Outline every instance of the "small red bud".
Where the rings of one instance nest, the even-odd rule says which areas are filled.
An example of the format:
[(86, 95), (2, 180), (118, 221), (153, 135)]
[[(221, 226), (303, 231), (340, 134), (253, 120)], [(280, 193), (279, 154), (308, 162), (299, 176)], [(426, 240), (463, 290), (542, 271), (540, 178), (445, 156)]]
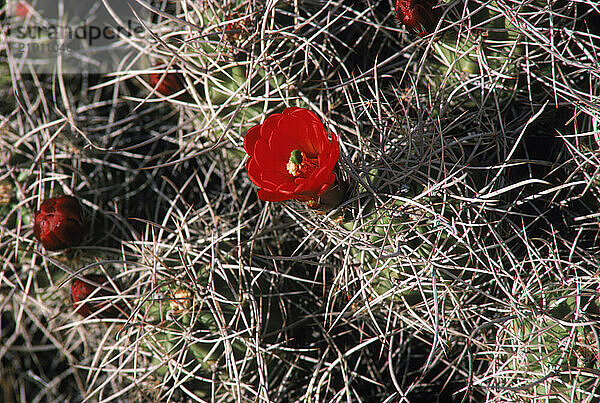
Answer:
[(438, 0), (396, 0), (396, 18), (406, 26), (410, 30), (422, 36), (434, 31), (440, 18), (439, 8), (436, 5)]
[(182, 84), (182, 80), (181, 76), (177, 73), (151, 73), (150, 76), (149, 83), (156, 91), (165, 96), (169, 96), (174, 94), (180, 91), (184, 88)]
[(82, 239), (85, 226), (85, 222), (83, 218), (83, 211), (77, 199), (71, 196), (64, 195), (59, 197), (47, 199), (43, 202), (39, 211), (35, 216), (34, 229), (34, 235), (42, 244), (47, 250), (58, 250), (67, 248), (78, 245)]
[(16, 6), (15, 9), (15, 15), (22, 18), (27, 17), (31, 10), (31, 6), (28, 3), (24, 1), (19, 1)]
[[(73, 307), (77, 313), (85, 317), (89, 316), (93, 313), (96, 313), (96, 316), (102, 318), (115, 318), (119, 317), (120, 311), (108, 301), (107, 297), (115, 296), (117, 294), (109, 290), (113, 288), (107, 277), (99, 274), (92, 274), (83, 276), (84, 281), (78, 278), (73, 280), (71, 288), (71, 296), (73, 303)], [(85, 300), (89, 298), (89, 302)]]

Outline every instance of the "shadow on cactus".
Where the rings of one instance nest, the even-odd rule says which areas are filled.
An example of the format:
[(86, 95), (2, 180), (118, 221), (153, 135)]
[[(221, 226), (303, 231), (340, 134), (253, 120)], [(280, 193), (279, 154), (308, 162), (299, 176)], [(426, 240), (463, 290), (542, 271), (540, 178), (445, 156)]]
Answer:
[[(449, 350), (435, 349), (431, 334), (423, 327), (417, 329), (399, 308), (390, 313), (373, 312), (376, 322), (363, 314), (358, 314), (354, 307), (349, 310), (341, 304), (320, 300), (315, 304), (315, 295), (306, 294), (300, 301), (299, 309), (304, 312), (302, 324), (293, 328), (290, 346), (298, 350), (297, 356), (299, 379), (287, 392), (292, 395), (279, 401), (301, 402), (313, 399), (320, 402), (330, 401), (347, 392), (365, 402), (383, 402), (396, 394), (402, 393), (407, 401), (413, 402), (446, 401), (460, 401), (460, 395), (465, 394), (464, 389), (466, 371), (459, 369), (460, 363), (449, 358), (455, 353)], [(314, 284), (314, 292), (319, 293), (322, 285)], [(474, 398), (465, 401), (481, 401)], [(347, 375), (350, 368), (351, 376)]]

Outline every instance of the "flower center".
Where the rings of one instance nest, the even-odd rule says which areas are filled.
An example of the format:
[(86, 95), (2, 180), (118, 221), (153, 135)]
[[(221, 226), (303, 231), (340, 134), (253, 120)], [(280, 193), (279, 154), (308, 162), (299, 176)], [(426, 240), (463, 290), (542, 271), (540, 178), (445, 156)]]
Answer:
[(302, 176), (307, 177), (318, 168), (317, 158), (310, 158), (303, 152), (297, 149), (296, 149), (291, 152), (290, 157), (287, 163), (286, 168), (289, 173), (294, 177)]

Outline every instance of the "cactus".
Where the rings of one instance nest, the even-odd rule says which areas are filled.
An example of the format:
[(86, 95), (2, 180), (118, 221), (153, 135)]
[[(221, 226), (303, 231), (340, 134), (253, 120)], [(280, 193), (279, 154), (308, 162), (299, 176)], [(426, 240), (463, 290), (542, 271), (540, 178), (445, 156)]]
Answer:
[[(528, 15), (532, 15), (532, 24), (538, 23), (537, 13), (543, 15), (547, 2), (537, 0), (525, 5), (520, 2), (494, 0), (490, 2), (483, 2), (470, 0), (456, 9), (449, 9), (446, 18), (440, 25), (440, 31), (430, 43), (431, 49), (423, 66), (422, 80), (418, 84), (425, 91), (435, 88), (444, 101), (452, 104), (473, 107), (499, 102), (503, 104), (514, 98), (527, 99), (525, 90), (530, 88), (523, 66), (529, 63), (535, 63), (535, 68), (542, 77), (550, 72), (548, 62), (538, 58), (546, 56), (537, 50), (525, 45), (530, 39), (527, 35), (527, 28), (519, 21), (528, 19)], [(451, 7), (451, 2), (445, 1), (436, 6), (441, 10)], [(556, 19), (555, 24), (565, 23)]]
[[(196, 383), (195, 390), (203, 397), (209, 396), (210, 386), (213, 371), (223, 371), (225, 367), (225, 351), (229, 347), (234, 361), (243, 357), (245, 348), (238, 338), (223, 333), (236, 312), (235, 301), (226, 301), (211, 306), (211, 303), (219, 298), (207, 299), (208, 303), (198, 297), (198, 291), (192, 292), (184, 287), (158, 283), (156, 292), (143, 304), (140, 312), (148, 331), (144, 333), (142, 342), (152, 355), (152, 363), (158, 366), (157, 375), (167, 378), (181, 371), (191, 374)], [(216, 375), (221, 379), (223, 373)]]
[[(181, 72), (187, 88), (188, 101), (200, 108), (201, 112), (193, 120), (194, 127), (199, 133), (206, 134), (212, 142), (219, 140), (227, 127), (239, 131), (240, 138), (250, 125), (257, 123), (264, 112), (280, 104), (283, 93), (288, 91), (292, 84), (292, 78), (299, 73), (298, 64), (292, 69), (273, 62), (272, 55), (256, 58), (255, 54), (262, 51), (256, 48), (261, 45), (250, 36), (256, 36), (261, 28), (257, 19), (258, 11), (250, 11), (251, 3), (241, 0), (219, 3), (201, 2), (197, 9), (187, 10), (185, 16), (188, 22), (194, 25), (181, 34), (164, 39), (167, 47), (151, 57), (158, 67), (153, 74), (161, 76), (169, 61), (174, 61), (171, 68)], [(292, 45), (288, 40), (278, 42), (277, 48), (291, 49)], [(172, 9), (171, 13), (176, 14), (182, 10)], [(281, 15), (277, 13), (277, 19), (281, 21)], [(177, 20), (171, 23), (181, 25)], [(178, 58), (173, 58), (172, 54), (177, 54)]]
[[(269, 358), (262, 357), (263, 353), (256, 351), (253, 346), (255, 337), (261, 337), (264, 343), (271, 343), (269, 333), (282, 329), (282, 314), (272, 297), (262, 295), (270, 286), (266, 280), (258, 280), (248, 289), (238, 271), (239, 265), (215, 264), (194, 264), (195, 279), (177, 274), (177, 266), (169, 267), (158, 271), (149, 291), (140, 298), (137, 316), (130, 319), (144, 325), (138, 333), (132, 333), (136, 343), (148, 354), (154, 375), (165, 388), (163, 393), (171, 393), (182, 385), (187, 391), (202, 399), (208, 399), (218, 396), (246, 396), (256, 381), (258, 373), (265, 371), (271, 374), (272, 379), (276, 379), (277, 350), (270, 351)], [(177, 264), (177, 257), (161, 260)], [(248, 389), (239, 389), (239, 385), (247, 385)]]
[[(363, 211), (362, 218), (345, 222), (342, 226), (360, 239), (355, 246), (350, 248), (352, 261), (356, 263), (367, 278), (373, 293), (369, 298), (397, 299), (404, 298), (410, 303), (421, 301), (424, 293), (431, 293), (431, 283), (425, 287), (414, 281), (415, 275), (424, 279), (439, 275), (441, 281), (451, 281), (458, 277), (467, 277), (463, 270), (470, 264), (463, 239), (457, 234), (451, 223), (458, 213), (459, 209), (455, 202), (445, 201), (439, 192), (433, 189), (428, 189), (417, 182), (400, 183), (380, 174), (376, 169), (369, 173), (370, 185), (374, 188), (383, 188), (395, 195), (388, 204), (378, 207), (373, 199)], [(427, 264), (431, 261), (438, 261), (448, 266), (447, 270), (435, 271)], [(359, 186), (359, 193), (365, 188)]]
[(578, 291), (579, 296), (569, 295), (561, 296), (565, 290), (545, 291), (549, 309), (544, 313), (536, 312), (506, 321), (499, 329), (496, 338), (498, 351), (493, 352), (494, 358), (490, 370), (495, 372), (492, 388), (512, 399), (544, 399), (549, 402), (576, 401), (596, 401), (600, 395), (600, 382), (597, 375), (600, 365), (598, 350), (600, 328), (594, 324), (600, 312), (596, 292), (583, 290)]

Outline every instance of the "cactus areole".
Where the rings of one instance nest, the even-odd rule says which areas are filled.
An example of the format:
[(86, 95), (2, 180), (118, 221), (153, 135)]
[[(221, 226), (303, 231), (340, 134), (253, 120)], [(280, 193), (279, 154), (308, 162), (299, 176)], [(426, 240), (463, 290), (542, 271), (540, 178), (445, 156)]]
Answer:
[(311, 207), (318, 203), (319, 198), (334, 184), (336, 177), (334, 170), (339, 158), (339, 144), (336, 135), (331, 132), (331, 140), (317, 115), (306, 109), (293, 107), (268, 117), (263, 123), (253, 127), (247, 133), (244, 140), (244, 149), (250, 157), (247, 164), (248, 173), (251, 181), (259, 187), (258, 197), (265, 201), (280, 201), (293, 199), (308, 202)]
[(397, 19), (404, 24), (407, 28), (420, 36), (424, 36), (429, 33), (433, 32), (440, 18), (439, 12), (436, 7), (436, 0), (396, 0), (396, 4), (395, 6)]
[(81, 242), (85, 228), (85, 223), (82, 209), (77, 199), (71, 196), (64, 195), (59, 197), (46, 199), (42, 204), (35, 217), (34, 224), (34, 235), (47, 250), (58, 250), (76, 246)]

